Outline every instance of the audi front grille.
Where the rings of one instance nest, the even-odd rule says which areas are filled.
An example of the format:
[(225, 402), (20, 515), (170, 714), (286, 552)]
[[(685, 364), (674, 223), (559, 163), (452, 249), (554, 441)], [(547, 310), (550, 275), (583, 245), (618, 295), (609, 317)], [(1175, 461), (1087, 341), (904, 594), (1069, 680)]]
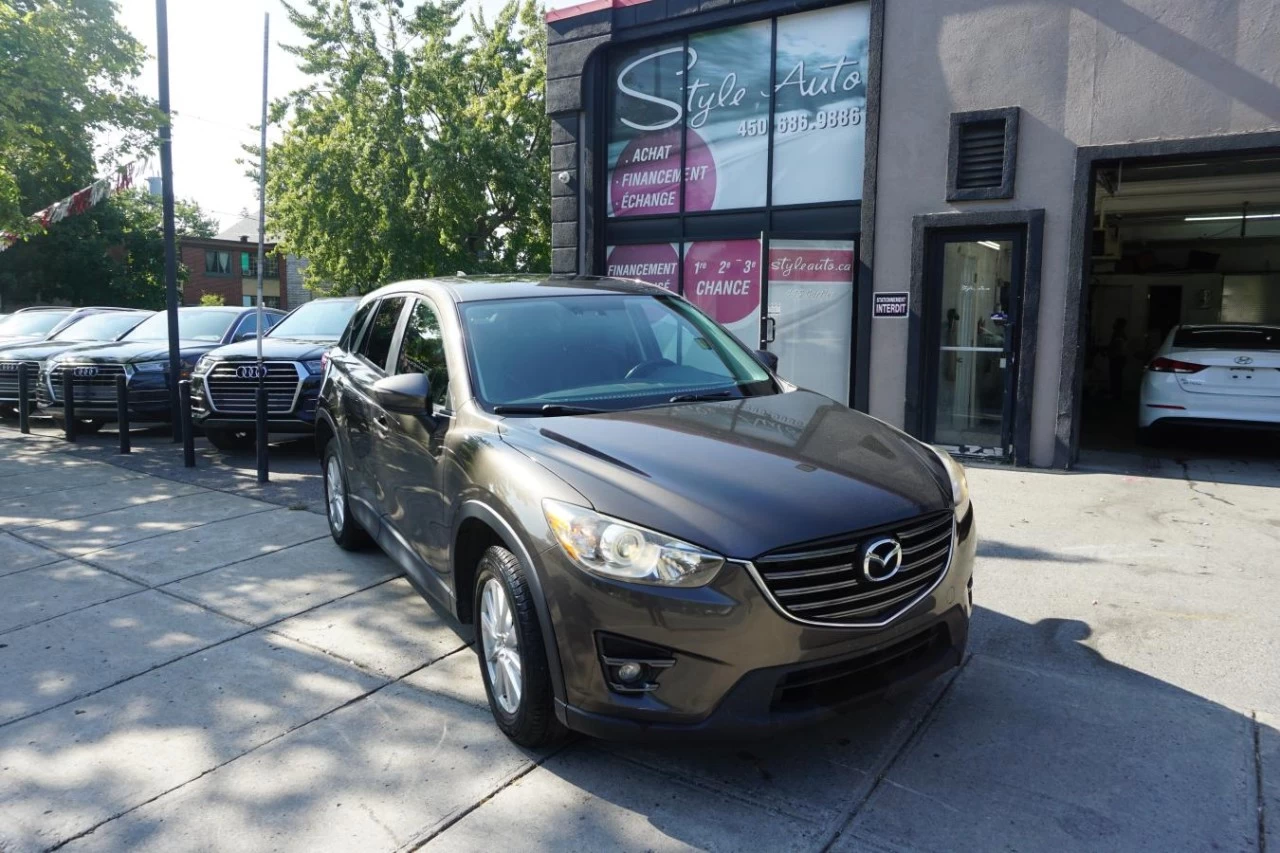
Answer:
[[(244, 362), (216, 362), (205, 376), (204, 382), (212, 410), (220, 414), (236, 414), (251, 415), (256, 412), (257, 362)], [(267, 409), (269, 414), (287, 414), (294, 410), (304, 377), (304, 369), (292, 361), (264, 361), (263, 366), (266, 372), (262, 382), (267, 392)]]
[(49, 381), (47, 391), (52, 402), (60, 404), (62, 400), (62, 385), (64, 373), (71, 372), (75, 405), (96, 408), (115, 408), (117, 399), (116, 388), (116, 377), (126, 374), (124, 365), (107, 363), (97, 364), (60, 362), (48, 372)]
[[(782, 548), (751, 561), (772, 602), (787, 615), (804, 622), (836, 626), (875, 626), (887, 624), (917, 603), (937, 586), (948, 569), (954, 545), (954, 512), (947, 510), (831, 539)], [(877, 558), (892, 553), (894, 541), (902, 548), (896, 571), (891, 560), (888, 565)], [(869, 548), (874, 552), (869, 572), (865, 564)]]
[(27, 364), (28, 389), (32, 400), (36, 399), (40, 364), (36, 361), (0, 361), (0, 401), (15, 402), (19, 399), (19, 369), (22, 364)]

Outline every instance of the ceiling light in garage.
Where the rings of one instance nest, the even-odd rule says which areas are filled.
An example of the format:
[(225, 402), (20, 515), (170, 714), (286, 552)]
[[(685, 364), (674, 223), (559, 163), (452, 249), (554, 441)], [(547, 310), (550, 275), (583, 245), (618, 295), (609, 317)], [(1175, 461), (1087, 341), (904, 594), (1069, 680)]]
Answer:
[(1242, 217), (1240, 214), (1220, 215), (1189, 216), (1185, 217), (1185, 221), (1189, 222), (1204, 221), (1238, 221), (1244, 218), (1248, 220), (1273, 219), (1280, 219), (1280, 213), (1271, 213), (1267, 214), (1251, 214)]

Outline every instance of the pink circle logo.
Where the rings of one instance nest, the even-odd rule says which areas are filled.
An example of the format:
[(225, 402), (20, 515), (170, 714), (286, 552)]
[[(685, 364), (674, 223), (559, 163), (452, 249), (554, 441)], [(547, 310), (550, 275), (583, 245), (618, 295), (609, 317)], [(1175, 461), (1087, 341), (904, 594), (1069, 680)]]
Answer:
[(609, 253), (606, 265), (606, 275), (613, 277), (638, 279), (664, 288), (673, 293), (677, 291), (679, 262), (676, 250), (672, 244), (627, 245), (614, 247)]
[(684, 295), (722, 324), (729, 325), (736, 323), (759, 311), (761, 299), (760, 243), (758, 239), (723, 241), (705, 241), (689, 244), (684, 261)]
[[(679, 127), (635, 138), (623, 148), (611, 177), (610, 196), (614, 216), (635, 216), (674, 213), (680, 212), (681, 168), (681, 135)], [(687, 133), (688, 150), (684, 159), (685, 181), (685, 209), (695, 211), (712, 209), (716, 187), (716, 170), (710, 149), (696, 131), (689, 129)]]

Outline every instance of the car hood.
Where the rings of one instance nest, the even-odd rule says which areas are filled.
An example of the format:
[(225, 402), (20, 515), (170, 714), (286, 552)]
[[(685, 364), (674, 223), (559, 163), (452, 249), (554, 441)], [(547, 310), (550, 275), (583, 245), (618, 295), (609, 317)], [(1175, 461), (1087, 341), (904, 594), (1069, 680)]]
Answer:
[(16, 335), (14, 336), (0, 336), (0, 346), (5, 346), (43, 340), (45, 335)]
[[(262, 339), (263, 358), (270, 359), (300, 361), (318, 359), (328, 347), (332, 346), (337, 341), (327, 341), (299, 340), (267, 336)], [(257, 340), (245, 340), (219, 347), (213, 352), (216, 357), (232, 361), (238, 360), (257, 359)]]
[[(129, 363), (147, 361), (160, 361), (168, 359), (168, 344), (163, 341), (120, 341), (108, 343), (85, 344), (69, 348), (61, 354), (64, 359), (89, 362), (116, 363)], [(220, 345), (216, 342), (179, 340), (179, 355), (185, 360), (189, 360), (213, 349)]]
[(499, 427), (505, 441), (551, 470), (586, 497), (598, 511), (673, 535), (733, 558), (752, 558), (777, 548), (855, 531), (950, 507), (950, 489), (941, 466), (923, 445), (883, 423), (810, 391), (796, 392), (738, 400), (683, 404), (588, 416), (505, 419)]
[(84, 342), (56, 340), (54, 341), (35, 341), (17, 344), (0, 345), (0, 360), (7, 361), (38, 361), (55, 356), (69, 349), (83, 346)]

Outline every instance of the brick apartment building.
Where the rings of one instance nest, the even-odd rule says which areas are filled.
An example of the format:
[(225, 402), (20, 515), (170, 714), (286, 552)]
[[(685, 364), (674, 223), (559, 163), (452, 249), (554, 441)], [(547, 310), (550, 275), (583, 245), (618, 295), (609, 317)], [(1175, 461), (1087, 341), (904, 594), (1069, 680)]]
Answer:
[[(221, 295), (225, 305), (250, 306), (255, 304), (257, 289), (257, 220), (248, 216), (212, 238), (182, 237), (180, 243), (180, 258), (190, 273), (182, 291), (182, 305), (199, 305), (204, 294)], [(300, 278), (296, 271), (290, 272), (289, 266), (299, 266), (299, 259), (277, 253), (275, 241), (270, 240), (265, 244), (264, 263), (264, 306), (288, 310), (310, 299), (309, 294), (299, 286), (289, 286)]]

